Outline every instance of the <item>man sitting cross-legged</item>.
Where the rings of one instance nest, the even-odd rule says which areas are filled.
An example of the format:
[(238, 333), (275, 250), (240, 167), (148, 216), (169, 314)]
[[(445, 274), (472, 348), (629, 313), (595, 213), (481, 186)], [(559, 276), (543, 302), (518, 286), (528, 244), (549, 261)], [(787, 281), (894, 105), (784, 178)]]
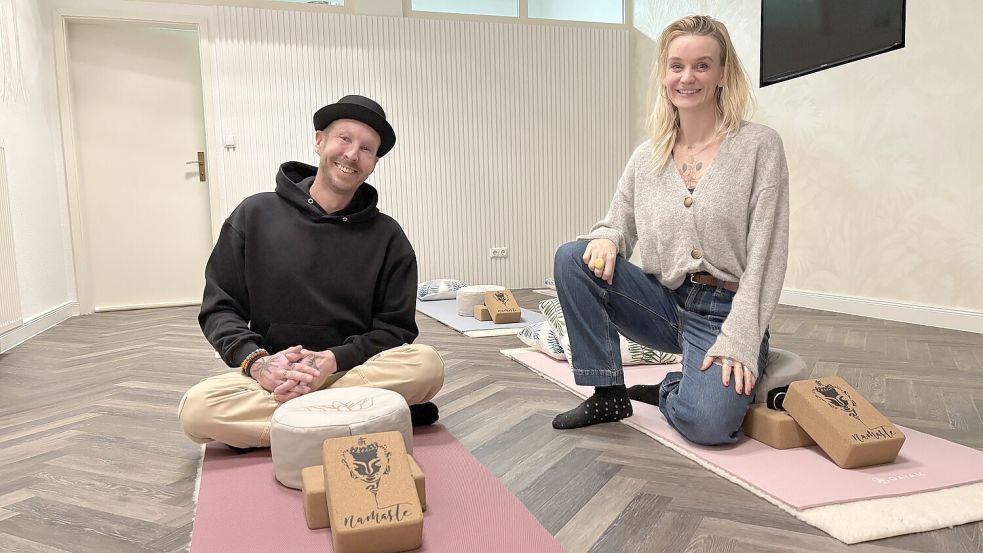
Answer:
[(398, 224), (377, 209), (378, 192), (365, 181), (396, 140), (381, 105), (363, 96), (348, 96), (319, 110), (314, 116), (318, 168), (297, 161), (282, 164), (276, 177), (276, 192), (255, 194), (242, 202), (227, 219), (206, 267), (206, 285), (199, 320), (205, 336), (227, 364), (240, 367), (240, 371), (207, 378), (188, 390), (181, 402), (178, 415), (184, 432), (195, 442), (219, 441), (237, 448), (268, 447), (272, 413), (284, 402), (319, 389), (358, 386), (385, 388), (400, 393), (409, 404), (414, 424), (430, 424), (437, 420), (437, 407), (430, 401), (443, 385), (443, 363), (438, 353), (430, 346), (409, 344), (419, 335), (415, 319), (417, 265), (414, 250)]

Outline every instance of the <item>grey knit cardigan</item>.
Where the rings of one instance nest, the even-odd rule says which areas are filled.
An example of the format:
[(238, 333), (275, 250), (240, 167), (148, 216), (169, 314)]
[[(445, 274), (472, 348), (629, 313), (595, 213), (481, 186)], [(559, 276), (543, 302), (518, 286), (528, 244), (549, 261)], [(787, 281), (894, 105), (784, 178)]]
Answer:
[(642, 270), (653, 275), (668, 289), (679, 287), (688, 273), (704, 271), (722, 280), (740, 282), (730, 314), (722, 323), (718, 337), (706, 354), (734, 358), (757, 374), (759, 348), (780, 296), (785, 275), (788, 253), (788, 170), (781, 137), (772, 128), (744, 121), (736, 132), (724, 138), (718, 152), (691, 195), (671, 159), (662, 167), (655, 167), (651, 142), (645, 141), (633, 153), (622, 175), (607, 215), (579, 240), (607, 238), (616, 243), (619, 253), (629, 258), (638, 243)]

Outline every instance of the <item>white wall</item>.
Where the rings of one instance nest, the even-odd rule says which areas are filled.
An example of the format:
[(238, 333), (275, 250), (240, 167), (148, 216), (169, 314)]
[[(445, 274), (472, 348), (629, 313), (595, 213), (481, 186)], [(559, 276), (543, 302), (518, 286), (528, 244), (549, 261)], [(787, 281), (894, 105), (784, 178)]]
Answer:
[[(605, 211), (630, 152), (627, 139), (628, 34), (624, 29), (534, 25), (479, 21), (432, 20), (219, 7), (213, 49), (218, 135), (235, 134), (239, 146), (233, 151), (220, 150), (224, 214), (249, 194), (272, 189), (276, 168), (284, 160), (314, 161), (311, 115), (319, 107), (349, 93), (362, 93), (381, 102), (398, 134), (395, 149), (381, 160), (369, 181), (380, 190), (380, 208), (400, 222), (417, 251), (421, 279), (457, 278), (472, 284), (499, 284), (511, 287), (536, 287), (551, 274), (555, 247), (585, 232)], [(508, 259), (489, 259), (490, 247), (507, 246)]]
[[(22, 66), (24, 70), (27, 98), (0, 104), (0, 142), (7, 151), (7, 167), (22, 314), (27, 326), (36, 319), (54, 315), (59, 322), (72, 311), (76, 300), (71, 244), (55, 79), (50, 13), (43, 2), (15, 0)], [(12, 340), (16, 340), (16, 331), (11, 331), (0, 347), (9, 347)]]
[[(791, 204), (790, 257), (783, 302), (983, 332), (983, 234), (978, 221), (983, 198), (983, 167), (978, 163), (983, 126), (983, 66), (974, 55), (983, 45), (977, 22), (983, 18), (982, 2), (907, 2), (906, 48), (756, 90), (759, 107), (754, 119), (778, 129), (784, 140), (790, 168)], [(658, 35), (669, 22), (685, 14), (711, 14), (726, 23), (755, 86), (759, 75), (760, 7), (759, 0), (634, 0), (636, 31), (633, 38), (632, 91), (645, 90)], [(633, 144), (643, 140), (644, 97), (632, 98)]]

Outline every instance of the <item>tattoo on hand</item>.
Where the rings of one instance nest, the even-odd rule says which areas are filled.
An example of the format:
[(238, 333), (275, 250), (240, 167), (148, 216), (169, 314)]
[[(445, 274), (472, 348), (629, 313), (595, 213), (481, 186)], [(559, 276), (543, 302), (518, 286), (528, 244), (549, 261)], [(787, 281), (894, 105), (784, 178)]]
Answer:
[(267, 356), (259, 359), (254, 362), (250, 369), (251, 374), (256, 378), (257, 371), (264, 376), (271, 376), (271, 370), (270, 365), (272, 364), (273, 356)]

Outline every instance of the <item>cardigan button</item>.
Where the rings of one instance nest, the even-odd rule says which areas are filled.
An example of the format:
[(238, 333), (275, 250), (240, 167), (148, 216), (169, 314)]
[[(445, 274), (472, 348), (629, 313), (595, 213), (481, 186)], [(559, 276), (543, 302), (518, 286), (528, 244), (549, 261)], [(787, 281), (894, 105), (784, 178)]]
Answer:
[(683, 205), (688, 208), (692, 206), (694, 202), (694, 198), (687, 196), (684, 200)]
[(694, 248), (691, 252), (691, 254), (692, 258), (697, 259), (701, 259), (703, 256), (703, 251), (698, 248)]

